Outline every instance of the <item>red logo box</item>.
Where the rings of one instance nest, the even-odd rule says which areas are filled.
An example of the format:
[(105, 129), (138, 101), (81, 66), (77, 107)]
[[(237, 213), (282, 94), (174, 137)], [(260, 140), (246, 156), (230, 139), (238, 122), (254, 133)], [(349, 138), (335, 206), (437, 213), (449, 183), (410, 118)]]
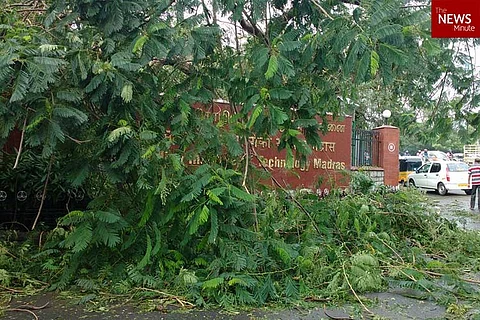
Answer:
[(431, 11), (431, 32), (432, 38), (480, 38), (480, 2), (477, 0), (432, 0)]

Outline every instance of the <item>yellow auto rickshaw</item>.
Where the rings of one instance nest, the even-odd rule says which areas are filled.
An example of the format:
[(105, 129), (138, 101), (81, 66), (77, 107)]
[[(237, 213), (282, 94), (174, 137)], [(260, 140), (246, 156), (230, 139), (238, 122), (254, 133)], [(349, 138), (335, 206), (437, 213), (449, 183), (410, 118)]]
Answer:
[(408, 175), (413, 172), (417, 169), (422, 166), (422, 158), (418, 156), (400, 156), (399, 159), (399, 176), (398, 180), (400, 185), (406, 185), (408, 180), (407, 179)]

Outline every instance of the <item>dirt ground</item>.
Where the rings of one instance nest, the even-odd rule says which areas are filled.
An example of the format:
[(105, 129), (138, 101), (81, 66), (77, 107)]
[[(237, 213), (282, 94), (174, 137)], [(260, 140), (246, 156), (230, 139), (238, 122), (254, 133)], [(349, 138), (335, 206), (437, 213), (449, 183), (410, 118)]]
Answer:
[[(219, 319), (246, 320), (262, 319), (269, 320), (295, 320), (343, 319), (406, 320), (447, 319), (446, 309), (432, 302), (411, 298), (411, 293), (400, 290), (393, 290), (389, 292), (367, 294), (362, 296), (370, 301), (367, 308), (373, 313), (369, 314), (364, 310), (355, 309), (350, 307), (336, 308), (325, 307), (321, 304), (314, 308), (306, 310), (301, 309), (272, 311), (258, 310), (246, 312), (229, 313), (221, 310), (217, 311), (188, 310), (159, 308), (155, 311), (144, 312), (134, 305), (122, 304), (105, 308), (99, 308), (94, 312), (86, 310), (84, 305), (72, 304), (71, 301), (62, 299), (51, 293), (30, 297), (17, 297), (8, 303), (9, 307), (0, 318), (14, 320), (25, 320), (29, 319), (50, 320), (84, 319), (95, 320), (111, 319), (140, 320), (176, 320), (180, 319), (191, 320), (215, 320)], [(430, 192), (426, 194), (434, 201), (434, 203), (438, 209), (449, 213), (445, 216), (467, 229), (480, 230), (480, 211), (472, 212), (468, 210), (470, 197), (462, 193), (452, 193), (442, 197)]]

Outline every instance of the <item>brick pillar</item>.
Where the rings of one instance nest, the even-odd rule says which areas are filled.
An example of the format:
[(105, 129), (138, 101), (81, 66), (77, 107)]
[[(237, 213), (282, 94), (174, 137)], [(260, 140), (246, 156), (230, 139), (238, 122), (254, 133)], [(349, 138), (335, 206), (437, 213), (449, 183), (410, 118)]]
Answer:
[(391, 126), (383, 126), (373, 129), (373, 130), (378, 133), (378, 144), (379, 148), (378, 161), (379, 161), (378, 166), (384, 169), (384, 184), (388, 186), (398, 186), (399, 166), (399, 128)]

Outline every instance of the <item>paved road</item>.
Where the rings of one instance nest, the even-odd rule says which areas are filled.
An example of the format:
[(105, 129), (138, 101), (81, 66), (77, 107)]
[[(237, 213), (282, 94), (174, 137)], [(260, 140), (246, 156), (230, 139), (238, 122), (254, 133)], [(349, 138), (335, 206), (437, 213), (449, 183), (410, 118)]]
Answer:
[(450, 191), (444, 196), (442, 196), (433, 191), (427, 191), (426, 193), (429, 198), (443, 206), (444, 205), (456, 209), (463, 209), (468, 210), (469, 206), (470, 196), (463, 191), (457, 191)]
[(458, 225), (466, 229), (473, 230), (480, 230), (480, 212), (477, 207), (474, 211), (469, 210), (470, 204), (470, 196), (465, 194), (463, 191), (450, 191), (444, 196), (440, 196), (435, 192), (429, 191), (425, 193), (434, 203), (441, 215), (452, 221), (456, 221)]
[[(348, 306), (336, 308), (329, 307), (325, 309), (321, 306), (311, 309), (275, 310), (258, 310), (247, 312), (230, 313), (223, 311), (200, 311), (163, 313), (159, 311), (143, 312), (132, 306), (121, 306), (110, 308), (105, 312), (89, 312), (83, 309), (83, 306), (71, 305), (68, 301), (57, 299), (51, 292), (43, 295), (32, 297), (18, 298), (11, 302), (10, 308), (27, 305), (43, 306), (48, 302), (48, 306), (30, 313), (12, 310), (7, 312), (1, 319), (10, 320), (75, 320), (79, 319), (92, 320), (254, 320), (258, 319), (269, 320), (291, 320), (352, 319), (357, 320), (373, 318), (369, 315), (359, 316), (350, 316), (358, 313), (359, 310)], [(441, 320), (445, 319), (446, 312), (445, 307), (437, 305), (432, 301), (417, 300), (406, 296), (400, 292), (366, 294), (365, 296), (379, 304), (368, 309), (377, 316), (372, 319), (399, 320), (428, 320), (436, 319)]]

